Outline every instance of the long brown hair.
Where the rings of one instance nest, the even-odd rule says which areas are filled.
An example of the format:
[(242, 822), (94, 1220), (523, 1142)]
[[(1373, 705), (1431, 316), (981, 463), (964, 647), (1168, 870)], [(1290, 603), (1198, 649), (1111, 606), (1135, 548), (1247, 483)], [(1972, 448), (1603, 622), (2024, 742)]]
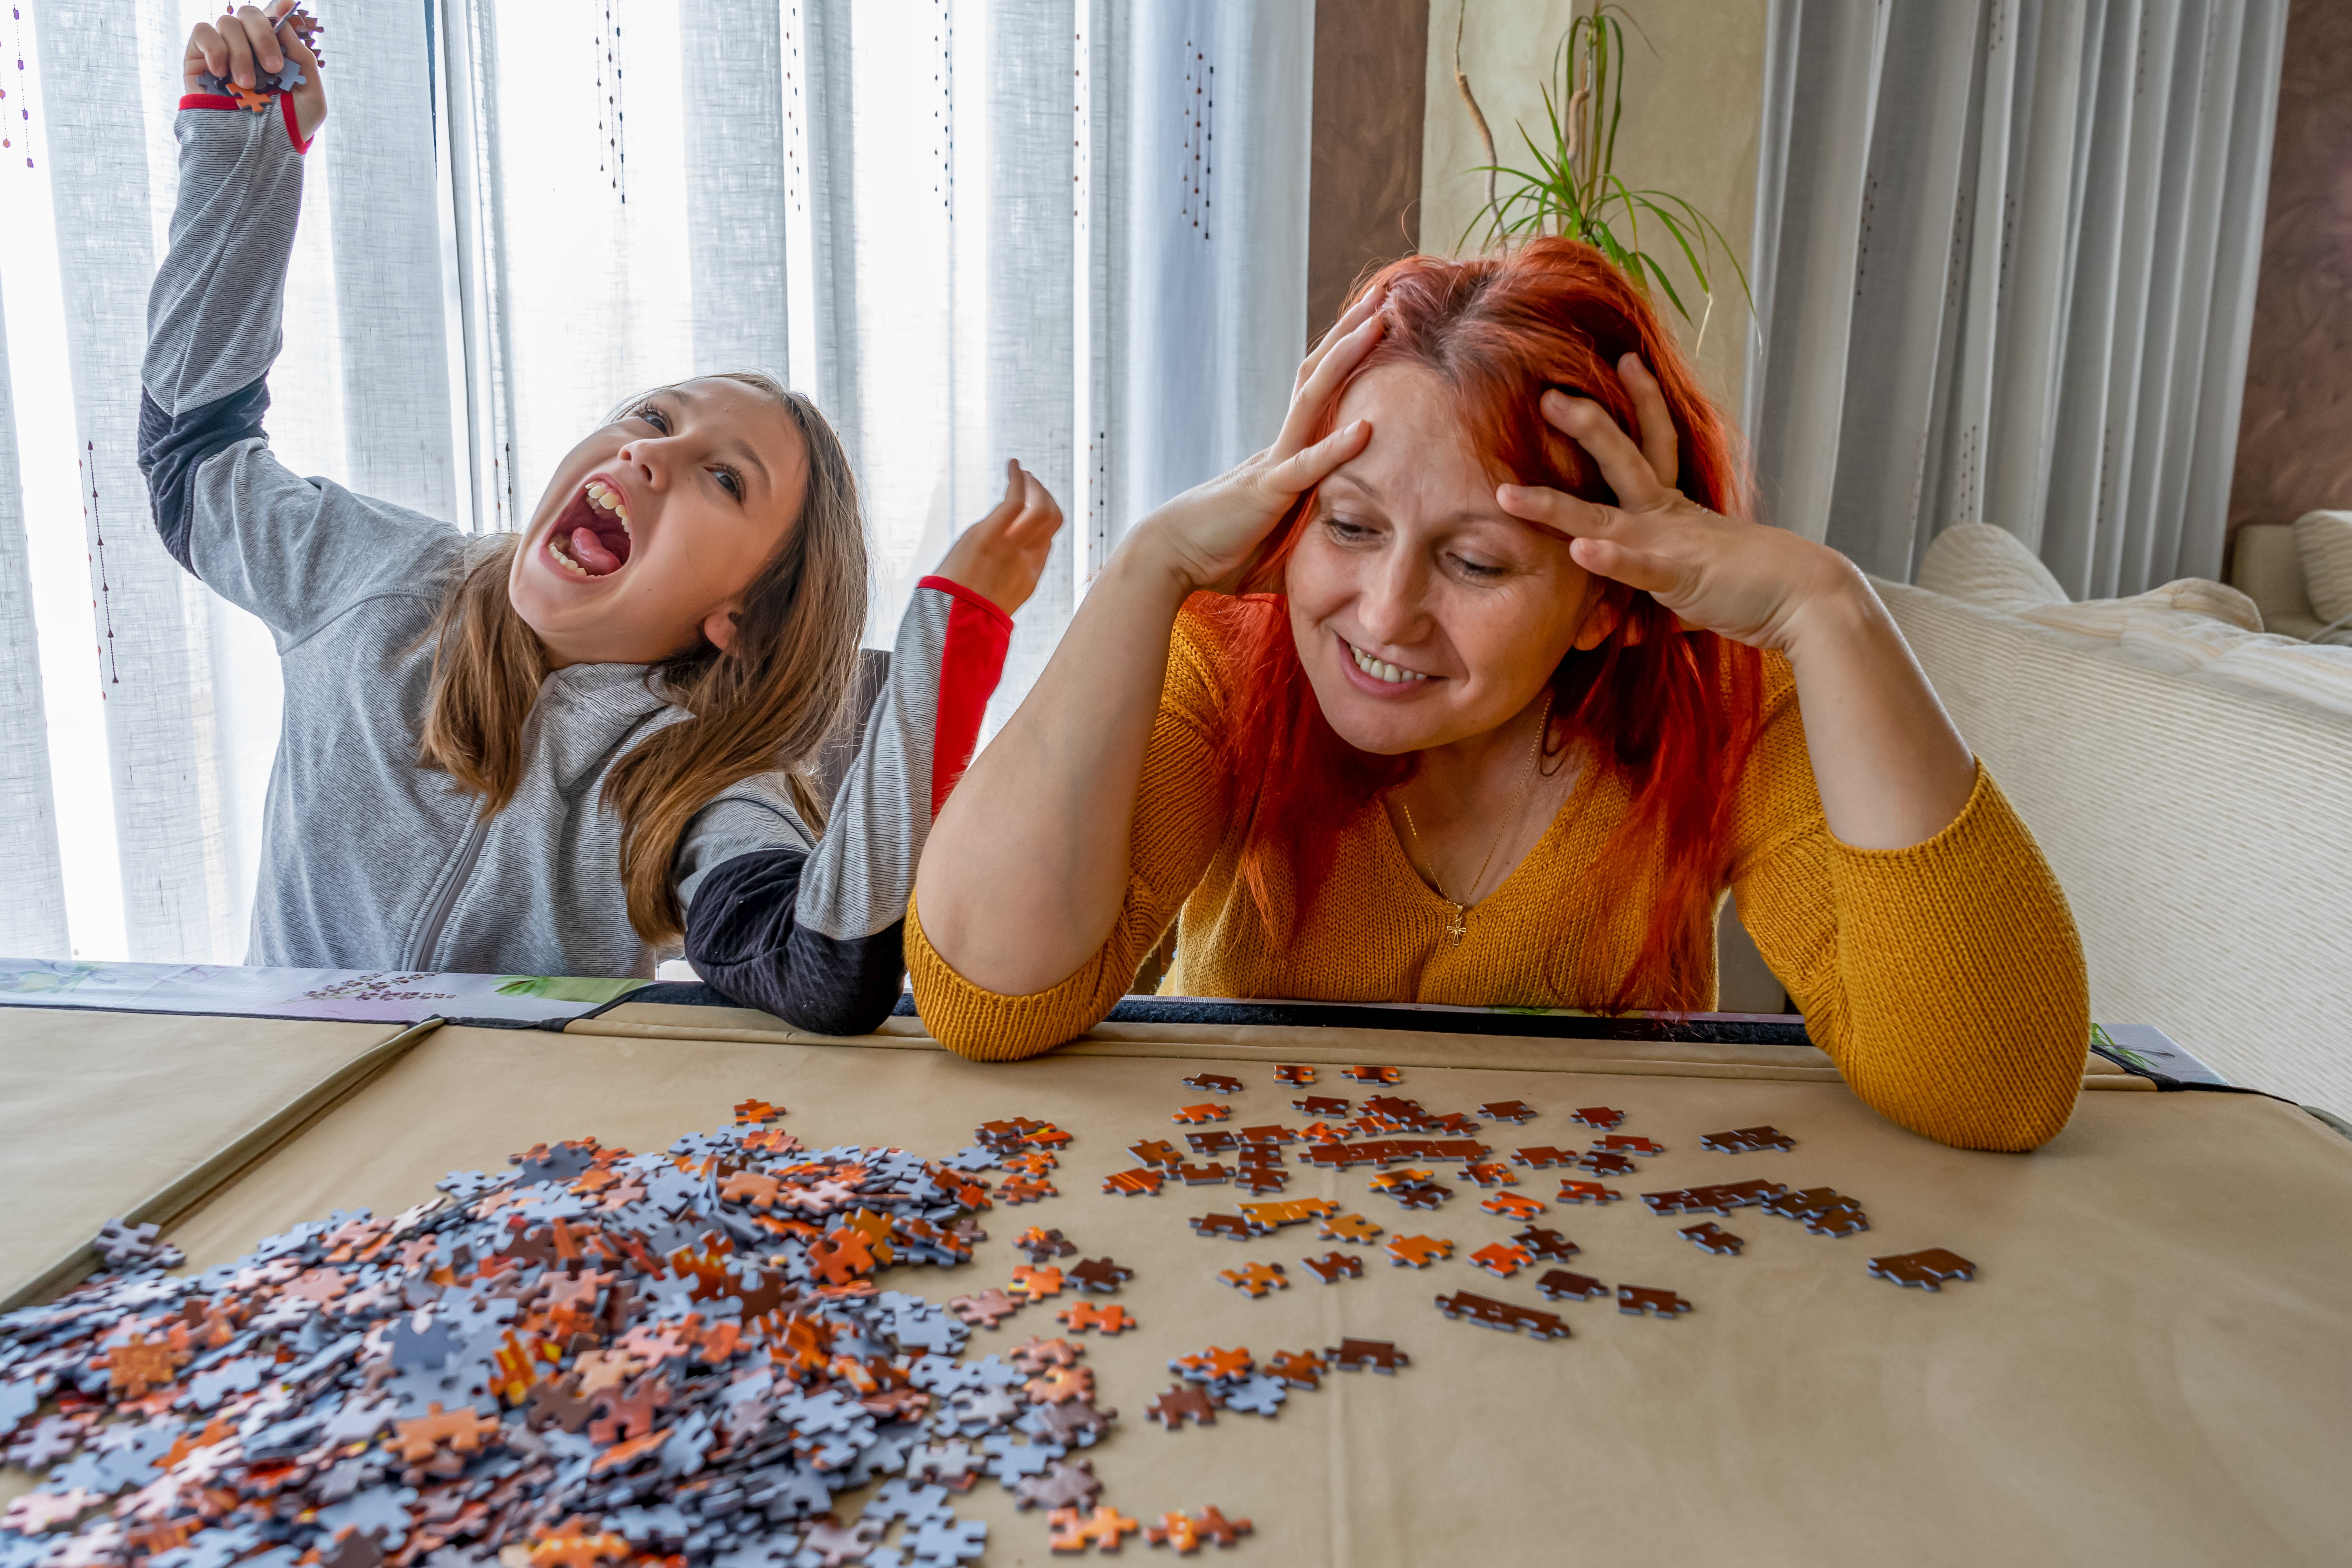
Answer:
[[(661, 728), (628, 750), (608, 773), (602, 797), (624, 823), (620, 868), (631, 925), (647, 942), (658, 945), (678, 936), (685, 921), (668, 874), (690, 818), (730, 785), (761, 773), (784, 770), (796, 807), (812, 829), (822, 829), (824, 807), (809, 766), (847, 699), (866, 614), (867, 560), (856, 482), (839, 439), (815, 405), (760, 372), (720, 374), (774, 399), (795, 422), (807, 450), (807, 476), (796, 521), (744, 595), (731, 647), (725, 654), (709, 643), (664, 661), (647, 673), (665, 697), (694, 717)], [(445, 771), (481, 798), (481, 816), (492, 816), (509, 802), (521, 781), (523, 728), (548, 669), (544, 648), (507, 597), (508, 576), (520, 535), (503, 534), (473, 542), (426, 635), (434, 646), (428, 700), (419, 743), (418, 764)], [(627, 402), (613, 417), (641, 406), (663, 388)]]

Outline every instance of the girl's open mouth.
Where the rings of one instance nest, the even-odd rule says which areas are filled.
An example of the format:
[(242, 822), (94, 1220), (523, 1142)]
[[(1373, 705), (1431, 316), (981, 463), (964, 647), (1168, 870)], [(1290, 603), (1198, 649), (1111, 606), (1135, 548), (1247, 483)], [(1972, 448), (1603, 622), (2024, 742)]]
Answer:
[(583, 578), (602, 577), (616, 572), (629, 560), (633, 543), (625, 496), (603, 476), (592, 476), (555, 521), (546, 542), (546, 551), (568, 574)]

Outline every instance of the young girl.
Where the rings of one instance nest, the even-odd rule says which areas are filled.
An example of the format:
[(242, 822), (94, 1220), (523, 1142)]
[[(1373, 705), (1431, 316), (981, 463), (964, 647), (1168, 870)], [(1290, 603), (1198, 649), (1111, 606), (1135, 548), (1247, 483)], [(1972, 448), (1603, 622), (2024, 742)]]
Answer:
[(919, 1010), (941, 1042), (975, 1058), (1032, 1055), (1092, 1026), (1181, 907), (1175, 988), (1204, 995), (1691, 1010), (1713, 1004), (1713, 919), (1727, 888), (1821, 1044), (1861, 1097), (1910, 1129), (1964, 1147), (2032, 1149), (2066, 1122), (2088, 1039), (2084, 968), (2064, 900), (2028, 832), (1952, 728), (1868, 582), (1839, 555), (1792, 532), (1741, 522), (1731, 437), (1642, 296), (1591, 247), (1549, 238), (1492, 259), (1411, 258), (1388, 268), (1303, 366), (1288, 420), (1269, 450), (1139, 522), (1097, 579), (1035, 689), (948, 804), (923, 861), (908, 942)]
[[(721, 992), (815, 1031), (863, 1033), (888, 1014), (901, 988), (903, 908), (930, 819), (970, 756), (1016, 608), (1033, 588), (1060, 518), (1050, 497), (1016, 467), (1003, 504), (964, 535), (910, 604), (859, 754), (827, 817), (806, 769), (844, 704), (865, 615), (866, 557), (855, 485), (839, 442), (814, 405), (756, 373), (704, 377), (646, 394), (567, 454), (521, 533), (472, 541), (446, 524), (289, 472), (271, 455), (261, 428), (308, 145), (326, 113), (321, 70), (277, 4), (195, 26), (185, 52), (178, 202), (151, 304), (140, 441), (158, 530), (177, 561), (272, 628), (284, 672), (284, 728), (268, 793), (251, 963), (646, 977), (678, 946)], [(200, 90), (205, 73), (245, 88), (291, 61), (307, 79), (263, 115)]]

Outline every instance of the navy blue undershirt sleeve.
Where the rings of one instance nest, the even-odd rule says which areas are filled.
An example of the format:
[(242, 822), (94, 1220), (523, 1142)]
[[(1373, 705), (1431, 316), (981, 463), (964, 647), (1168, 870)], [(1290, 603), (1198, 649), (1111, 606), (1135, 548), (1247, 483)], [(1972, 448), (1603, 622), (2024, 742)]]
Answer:
[(241, 440), (265, 436), (261, 421), (270, 403), (265, 378), (211, 403), (170, 416), (142, 389), (140, 411), (138, 464), (148, 483), (153, 521), (168, 552), (184, 569), (196, 573), (192, 554), (193, 491), (196, 471), (205, 460)]
[(862, 939), (833, 939), (802, 926), (797, 920), (797, 894), (808, 854), (797, 847), (778, 847), (734, 856), (709, 872), (694, 893), (688, 913), (685, 954), (703, 982), (738, 1004), (761, 1009), (809, 1032), (845, 1036), (868, 1034), (893, 1012), (904, 983), (903, 919)]

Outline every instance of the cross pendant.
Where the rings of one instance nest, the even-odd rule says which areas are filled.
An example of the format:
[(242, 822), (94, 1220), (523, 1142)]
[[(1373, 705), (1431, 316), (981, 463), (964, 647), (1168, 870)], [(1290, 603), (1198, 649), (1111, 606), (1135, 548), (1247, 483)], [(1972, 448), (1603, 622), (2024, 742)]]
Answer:
[(1451, 944), (1458, 946), (1466, 935), (1466, 908), (1459, 904), (1450, 904), (1452, 913), (1445, 928), (1445, 933)]

